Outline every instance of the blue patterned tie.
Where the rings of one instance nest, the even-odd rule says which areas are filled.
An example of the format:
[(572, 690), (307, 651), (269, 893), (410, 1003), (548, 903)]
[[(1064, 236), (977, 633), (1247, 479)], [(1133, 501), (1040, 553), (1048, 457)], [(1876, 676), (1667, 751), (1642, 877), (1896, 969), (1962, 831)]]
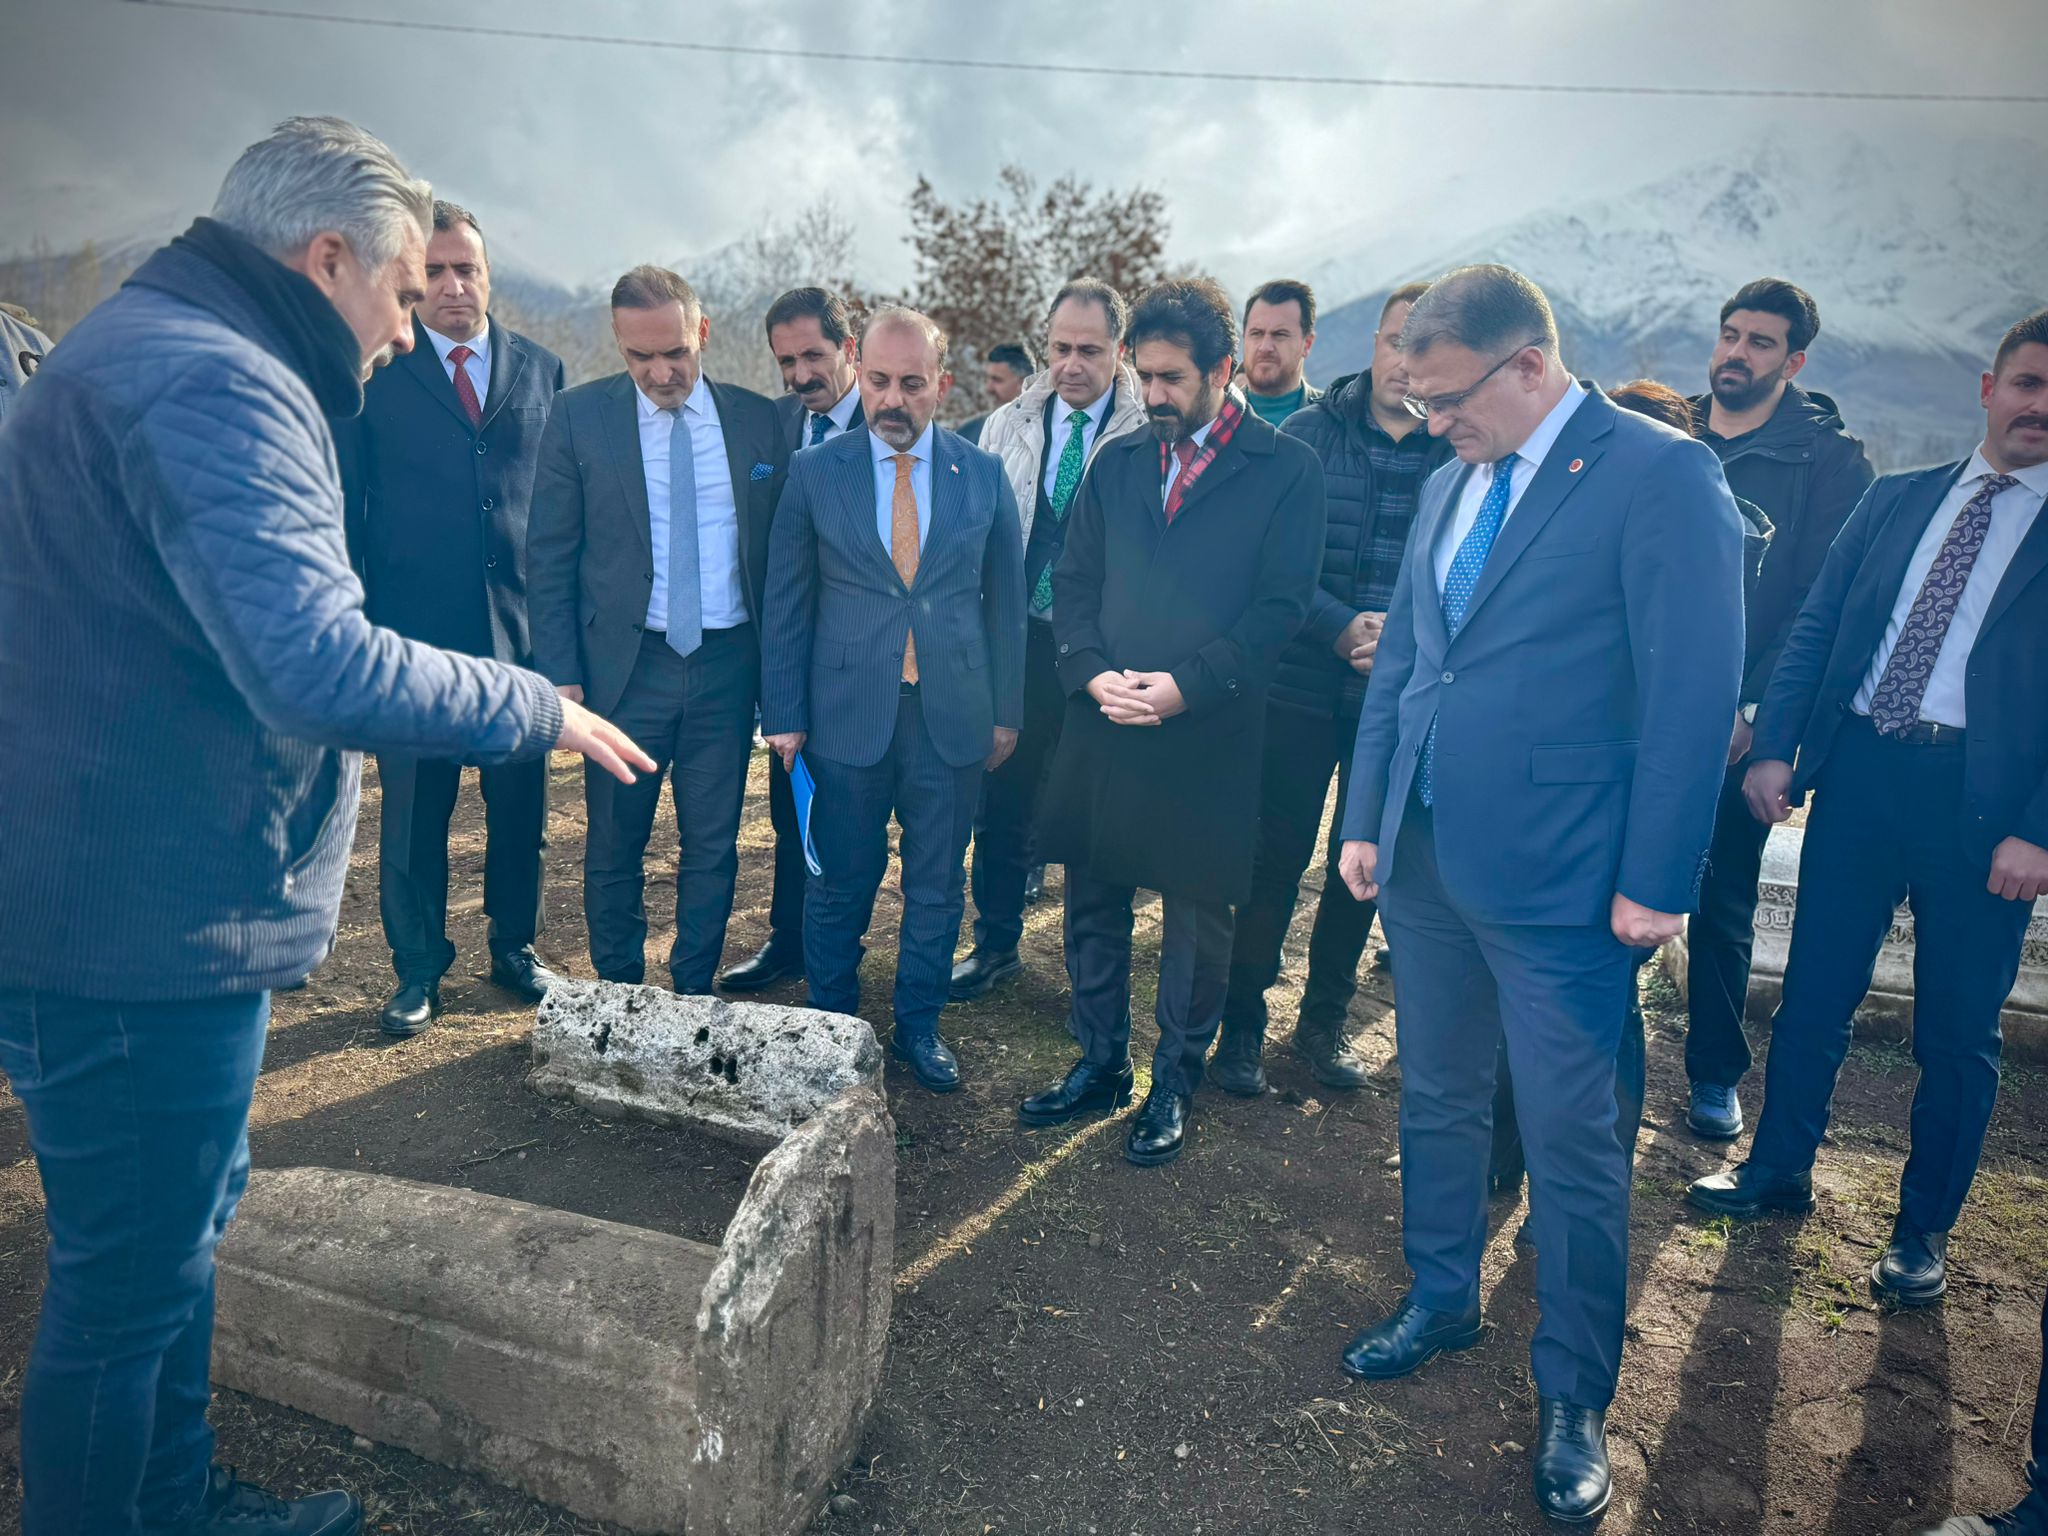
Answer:
[[(1448, 634), (1454, 639), (1464, 623), (1481, 574), (1507, 513), (1513, 470), (1519, 456), (1511, 452), (1491, 466), (1491, 481), (1474, 523), (1456, 551), (1445, 580), (1441, 601)], [(1433, 777), (1437, 723), (1433, 717), (1424, 745), (1417, 789), (1423, 806), (1430, 807), (1436, 802)]]
[(697, 533), (697, 511), (693, 443), (683, 408), (674, 411), (669, 444), (669, 505), (667, 571), (668, 618), (666, 636), (668, 646), (685, 659), (698, 650), (702, 644), (700, 560)]
[(813, 413), (811, 419), (810, 434), (807, 446), (817, 446), (823, 442), (832, 424), (831, 417), (827, 414)]

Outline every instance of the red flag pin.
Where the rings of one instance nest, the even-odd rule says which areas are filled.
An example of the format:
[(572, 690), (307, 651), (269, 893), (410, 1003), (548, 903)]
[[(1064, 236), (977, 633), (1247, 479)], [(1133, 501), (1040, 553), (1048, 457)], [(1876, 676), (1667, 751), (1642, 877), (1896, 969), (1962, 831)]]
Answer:
[(1568, 472), (1575, 474), (1579, 472), (1584, 466), (1584, 460), (1575, 457), (1568, 466)]

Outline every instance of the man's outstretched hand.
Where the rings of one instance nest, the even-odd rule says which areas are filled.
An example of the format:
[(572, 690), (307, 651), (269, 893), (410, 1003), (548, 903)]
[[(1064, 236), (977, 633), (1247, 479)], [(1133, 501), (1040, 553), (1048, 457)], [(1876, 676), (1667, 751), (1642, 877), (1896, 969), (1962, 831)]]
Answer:
[(565, 692), (561, 699), (563, 726), (555, 745), (556, 749), (577, 752), (625, 783), (635, 783), (634, 769), (650, 772), (656, 768), (655, 761), (618, 727), (589, 710)]

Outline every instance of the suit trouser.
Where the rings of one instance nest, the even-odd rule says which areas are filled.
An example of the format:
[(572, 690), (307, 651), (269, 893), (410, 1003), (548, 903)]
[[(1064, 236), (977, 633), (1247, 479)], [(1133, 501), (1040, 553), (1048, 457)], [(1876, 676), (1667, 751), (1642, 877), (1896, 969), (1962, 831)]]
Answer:
[[(1616, 1063), (1616, 1137), (1632, 1167), (1646, 1096), (1647, 1051), (1645, 1021), (1633, 983)], [(1515, 1106), (1512, 1068), (1504, 1035), (1496, 1058), (1496, 1084), (1492, 1110), (1491, 1172), (1508, 1176), (1527, 1165)], [(1654, 951), (1636, 950), (1636, 973), (1654, 956)]]
[(1009, 759), (985, 778), (973, 840), (972, 889), (976, 912), (974, 940), (976, 950), (999, 953), (1015, 950), (1022, 935), (1025, 888), (1031, 864), (1038, 803), (1048, 767), (1062, 734), (1066, 697), (1058, 679), (1051, 624), (1034, 620), (1026, 625), (1024, 715), (1017, 745)]
[(942, 759), (925, 724), (922, 691), (907, 687), (901, 692), (892, 742), (877, 763), (860, 768), (807, 752), (804, 758), (815, 782), (811, 832), (822, 872), (807, 882), (804, 961), (811, 1007), (858, 1015), (860, 1004), (859, 970), (876, 894), (888, 868), (888, 821), (893, 813), (900, 828), (902, 912), (893, 1000), (896, 1029), (904, 1039), (932, 1036), (948, 997), (952, 959), (965, 907), (964, 859), (983, 771), (982, 761), (956, 767)]
[(2048, 1292), (2044, 1292), (2042, 1319), (2042, 1366), (2037, 1381), (2037, 1395), (2032, 1425), (2028, 1474), (2032, 1488), (2043, 1498), (2048, 1498)]
[(687, 658), (676, 655), (660, 633), (645, 632), (632, 673), (611, 717), (658, 765), (628, 786), (594, 764), (586, 766), (587, 835), (584, 902), (592, 960), (600, 979), (637, 983), (645, 978), (644, 858), (665, 774), (671, 776), (679, 839), (675, 937), (668, 957), (673, 984), (682, 993), (710, 993), (724, 945), (738, 868), (737, 845), (759, 675), (758, 641), (752, 624), (705, 631), (701, 646)]
[(790, 776), (779, 755), (770, 751), (768, 763), (768, 795), (771, 824), (774, 832), (774, 869), (770, 911), (770, 941), (778, 947), (786, 947), (801, 955), (807, 867), (804, 856), (802, 836)]
[(1263, 1032), (1267, 1019), (1265, 994), (1278, 980), (1285, 937), (1292, 920), (1302, 878), (1314, 853), (1333, 769), (1338, 782), (1338, 804), (1325, 851), (1325, 878), (1310, 936), (1307, 980), (1299, 1016), (1303, 1024), (1341, 1026), (1356, 991), (1356, 976), (1376, 912), (1375, 903), (1356, 901), (1337, 874), (1343, 810), (1357, 726), (1357, 717), (1326, 717), (1277, 705), (1269, 708), (1262, 769), (1260, 815), (1249, 900), (1237, 908), (1224, 1015), (1231, 1029)]
[(1426, 1307), (1460, 1314), (1477, 1307), (1487, 1216), (1487, 1183), (1497, 1048), (1505, 1037), (1528, 1168), (1541, 1317), (1532, 1341), (1531, 1366), (1540, 1395), (1603, 1410), (1613, 1396), (1619, 1369), (1626, 1304), (1630, 1170), (1616, 1131), (1616, 1063), (1633, 975), (1632, 954), (1603, 922), (1580, 926), (1495, 924), (1467, 916), (1445, 889), (1437, 865), (1434, 816), (1411, 802), (1380, 907), (1395, 950), (1397, 1047), (1403, 1075), (1400, 1115), (1404, 1253), (1414, 1275), (1413, 1298)]
[(1998, 1088), (2002, 1006), (2016, 979), (2032, 903), (2005, 900), (1987, 890), (1988, 862), (1962, 841), (1964, 750), (1962, 745), (1919, 746), (1887, 741), (1861, 716), (1844, 722), (1819, 777), (1803, 842), (1794, 924), (1780, 1004), (1772, 1021), (1763, 1107), (1750, 1157), (1761, 1167), (1794, 1174), (1810, 1170), (1828, 1123), (1834, 1085), (1850, 1045), (1854, 1011), (1865, 995), (1900, 898), (1911, 903), (1915, 934), (1913, 1052), (1920, 1074), (1910, 1114), (1910, 1148), (1901, 1183), (1900, 1216), (1917, 1231), (1948, 1232), (1973, 1182)]
[[(1160, 1035), (1152, 1070), (1153, 1087), (1193, 1094), (1202, 1082), (1205, 1058), (1220, 1021), (1231, 947), (1232, 917), (1230, 905), (1163, 894), (1156, 1015)], [(1131, 1028), (1129, 986), (1135, 888), (1099, 882), (1083, 866), (1071, 863), (1066, 867), (1065, 946), (1072, 995), (1073, 1031), (1089, 1063), (1114, 1070), (1128, 1060)]]
[[(381, 802), (379, 846), (379, 911), (397, 975), (407, 981), (432, 981), (447, 973), (457, 954), (446, 934), (449, 877), (448, 830), (460, 789), (462, 766), (455, 761), (386, 754), (378, 757)], [(494, 957), (531, 945), (541, 927), (548, 762), (545, 757), (478, 770), (486, 823), (483, 907), (489, 922), (488, 944)]]
[(1707, 867), (1697, 906), (1687, 926), (1688, 1020), (1685, 1061), (1688, 1078), (1694, 1082), (1733, 1088), (1749, 1070), (1753, 1059), (1744, 1028), (1761, 863), (1769, 828), (1754, 817), (1741, 790), (1749, 762), (1746, 758), (1728, 771), (1717, 808)]

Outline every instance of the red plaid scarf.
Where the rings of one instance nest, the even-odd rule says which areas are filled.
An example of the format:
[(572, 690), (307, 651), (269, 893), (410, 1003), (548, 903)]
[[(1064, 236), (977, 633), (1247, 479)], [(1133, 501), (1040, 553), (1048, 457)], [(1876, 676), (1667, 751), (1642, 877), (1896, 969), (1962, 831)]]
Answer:
[[(1173, 481), (1164, 506), (1164, 520), (1170, 525), (1181, 508), (1186, 496), (1223, 447), (1229, 443), (1242, 419), (1246, 408), (1242, 396), (1232, 387), (1226, 390), (1224, 398), (1202, 445), (1177, 481)], [(1167, 481), (1172, 472), (1174, 445), (1162, 442), (1159, 446), (1162, 481)]]

